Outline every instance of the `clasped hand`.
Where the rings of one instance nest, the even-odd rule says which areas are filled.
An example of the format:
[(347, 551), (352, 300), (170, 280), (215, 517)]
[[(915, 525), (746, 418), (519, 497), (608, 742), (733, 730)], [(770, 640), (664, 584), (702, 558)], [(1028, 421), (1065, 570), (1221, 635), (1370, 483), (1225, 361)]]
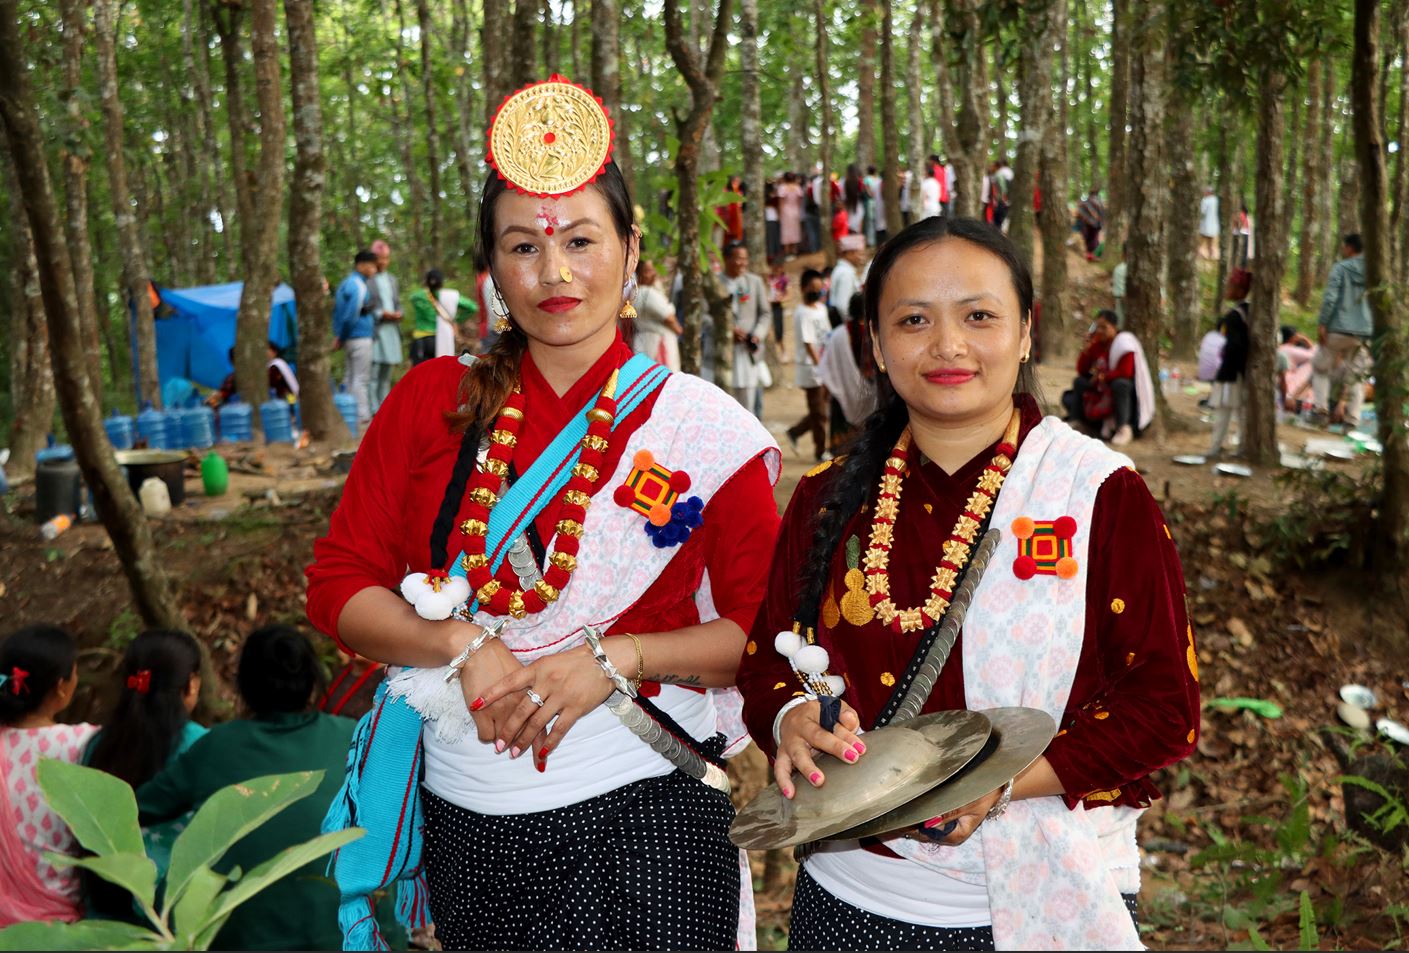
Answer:
[[(493, 742), (498, 753), (507, 750), (513, 758), (532, 750), (538, 770), (543, 771), (547, 757), (581, 716), (604, 702), (614, 687), (585, 644), (523, 665), (503, 643), (496, 639), (485, 644), (465, 666), (461, 676), (462, 691), (482, 742)], [(543, 702), (540, 707), (529, 693), (531, 689)]]

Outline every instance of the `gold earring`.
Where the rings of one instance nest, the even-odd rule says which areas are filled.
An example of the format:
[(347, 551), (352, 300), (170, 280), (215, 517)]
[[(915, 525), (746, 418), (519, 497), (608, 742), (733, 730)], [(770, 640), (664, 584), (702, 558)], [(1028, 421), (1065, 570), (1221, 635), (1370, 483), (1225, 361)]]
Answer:
[(882, 373), (886, 373), (887, 369), (885, 364), (883, 360), (878, 361), (878, 368)]
[(499, 334), (507, 333), (512, 327), (510, 320), (506, 317), (499, 317), (496, 321), (494, 327), (495, 332)]
[(628, 299), (623, 303), (618, 316), (620, 320), (633, 320), (637, 318), (638, 314), (631, 300)]
[(1020, 363), (1025, 364), (1029, 362), (1030, 356), (1030, 352), (1022, 355), (1020, 359)]

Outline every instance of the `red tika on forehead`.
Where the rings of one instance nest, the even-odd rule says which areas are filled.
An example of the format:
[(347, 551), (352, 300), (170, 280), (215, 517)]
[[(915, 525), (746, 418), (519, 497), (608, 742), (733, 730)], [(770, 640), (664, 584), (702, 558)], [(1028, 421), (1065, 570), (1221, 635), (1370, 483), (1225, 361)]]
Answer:
[(548, 236), (553, 235), (556, 228), (560, 226), (560, 222), (555, 207), (546, 203), (539, 208), (536, 218), (540, 225)]

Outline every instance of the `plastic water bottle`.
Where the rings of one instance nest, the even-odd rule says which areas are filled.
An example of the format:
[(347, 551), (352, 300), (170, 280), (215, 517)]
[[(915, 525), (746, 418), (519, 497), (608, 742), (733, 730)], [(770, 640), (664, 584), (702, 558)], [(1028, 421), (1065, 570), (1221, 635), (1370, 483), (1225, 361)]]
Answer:
[(193, 404), (184, 411), (182, 421), (183, 442), (186, 448), (209, 449), (214, 443), (214, 413), (210, 408), (201, 404)]
[(219, 409), (220, 443), (232, 443), (252, 440), (252, 407), (234, 396)]
[(201, 465), (201, 472), (203, 487), (206, 496), (221, 496), (228, 490), (229, 480), (228, 464), (218, 453), (212, 451), (203, 458)]
[(261, 405), (260, 410), (265, 439), (266, 443), (293, 443), (292, 418), (288, 402), (277, 397), (271, 389), (270, 399)]
[(168, 445), (168, 429), (169, 421), (167, 415), (154, 409), (150, 402), (144, 402), (141, 410), (136, 419), (137, 432), (138, 436), (146, 441), (146, 446), (150, 449), (166, 449)]
[(163, 516), (170, 512), (172, 507), (169, 488), (161, 478), (153, 476), (146, 479), (142, 483), (138, 494), (145, 514), (149, 516)]
[(134, 422), (132, 417), (119, 414), (115, 410), (112, 415), (104, 421), (104, 427), (110, 442), (114, 449), (119, 450), (131, 449), (134, 441)]
[(58, 514), (41, 525), (40, 532), (43, 539), (47, 541), (51, 541), (71, 527), (74, 518), (68, 514)]
[(355, 437), (358, 433), (357, 416), (357, 407), (356, 398), (351, 394), (347, 393), (344, 385), (339, 385), (338, 389), (334, 396), (334, 403), (337, 410), (344, 420), (349, 430)]

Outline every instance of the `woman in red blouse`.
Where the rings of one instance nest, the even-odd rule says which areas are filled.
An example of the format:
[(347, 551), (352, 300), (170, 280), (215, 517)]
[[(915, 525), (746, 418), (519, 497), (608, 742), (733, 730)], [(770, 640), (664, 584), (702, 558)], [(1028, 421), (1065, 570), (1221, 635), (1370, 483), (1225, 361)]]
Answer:
[[(789, 941), (795, 949), (1139, 948), (1132, 919), (1139, 872), (1133, 829), (1140, 809), (1159, 796), (1148, 775), (1191, 753), (1199, 723), (1197, 670), (1179, 560), (1160, 510), (1127, 459), (1039, 412), (1029, 363), (1032, 280), (1008, 239), (983, 222), (933, 217), (909, 227), (877, 254), (864, 292), (880, 377), (881, 405), (847, 455), (814, 470), (800, 484), (784, 516), (765, 598), (738, 673), (748, 727), (772, 758), (779, 788), (791, 798), (797, 784), (825, 785), (814, 756), (820, 750), (845, 761), (832, 771), (865, 770), (865, 730), (890, 717), (923, 636), (941, 621), (975, 544), (990, 526), (1004, 534), (923, 712), (1018, 705), (1047, 709), (1060, 729), (1043, 756), (1017, 777), (968, 805), (895, 839), (822, 843), (800, 868)], [(843, 691), (840, 723), (829, 733), (819, 723), (818, 678)], [(828, 671), (797, 655), (794, 633), (814, 634)], [(1050, 560), (1023, 547), (1046, 531), (1065, 541)]]
[[(364, 436), (339, 507), (308, 571), (308, 617), (346, 649), (393, 666), (386, 688), (424, 718), (423, 750), (424, 861), (430, 912), (443, 945), (458, 949), (732, 948), (740, 922), (740, 857), (725, 836), (733, 813), (727, 793), (687, 775), (602, 704), (617, 690), (694, 752), (695, 763), (714, 761), (744, 732), (715, 728), (730, 685), (759, 601), (779, 519), (770, 488), (777, 472), (777, 444), (726, 393), (633, 356), (618, 327), (627, 314), (640, 242), (625, 181), (607, 153), (565, 186), (524, 180), (514, 149), (545, 150), (569, 165), (579, 153), (553, 150), (554, 135), (518, 123), (492, 142), (499, 171), (484, 184), (478, 237), (493, 278), (502, 334), (479, 360), (434, 359), (416, 367), (395, 387)], [(607, 127), (566, 81), (556, 78), (515, 95), (532, 99), (534, 120), (586, 109), (555, 128)], [(495, 125), (518, 106), (511, 98)]]

